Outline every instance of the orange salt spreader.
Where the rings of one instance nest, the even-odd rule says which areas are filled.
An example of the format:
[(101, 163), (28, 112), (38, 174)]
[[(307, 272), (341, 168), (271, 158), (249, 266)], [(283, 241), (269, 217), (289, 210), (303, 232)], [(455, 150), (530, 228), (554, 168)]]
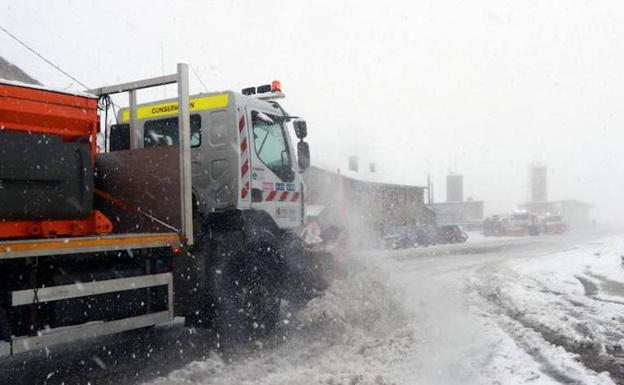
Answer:
[(104, 214), (94, 208), (94, 167), (97, 151), (96, 136), (99, 131), (98, 99), (94, 96), (53, 90), (17, 83), (0, 81), (0, 239), (23, 238), (40, 238), (60, 236), (76, 236), (106, 234), (112, 232), (112, 223)]

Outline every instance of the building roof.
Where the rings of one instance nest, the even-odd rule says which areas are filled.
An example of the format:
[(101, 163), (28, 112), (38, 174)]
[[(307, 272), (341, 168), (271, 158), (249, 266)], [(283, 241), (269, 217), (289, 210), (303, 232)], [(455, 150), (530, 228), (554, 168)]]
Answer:
[[(352, 172), (347, 172), (346, 174), (340, 169), (340, 176), (346, 179), (351, 181), (365, 183), (371, 185), (376, 185), (380, 187), (384, 186), (387, 187), (398, 187), (413, 188), (424, 189), (427, 187), (424, 186), (408, 184), (391, 183), (387, 182), (382, 179), (370, 180), (373, 178), (363, 178), (356, 173)], [(307, 172), (316, 172), (334, 175), (338, 175), (336, 171), (330, 171), (325, 168), (317, 166), (311, 166)]]
[(566, 199), (568, 200), (563, 200), (553, 201), (549, 202), (552, 203), (566, 205), (571, 205), (582, 206), (588, 208), (594, 208), (593, 204), (587, 202), (579, 201), (581, 200), (570, 199)]
[(554, 205), (552, 204), (561, 205), (566, 205), (571, 206), (573, 205), (588, 208), (594, 208), (593, 204), (574, 199), (564, 199), (566, 200), (543, 201), (531, 202), (527, 202), (519, 206), (522, 207), (528, 207), (532, 205)]
[(483, 205), (485, 201), (475, 200), (465, 200), (467, 201), (439, 202), (435, 202), (430, 205), (436, 207), (445, 207), (460, 206), (479, 205)]

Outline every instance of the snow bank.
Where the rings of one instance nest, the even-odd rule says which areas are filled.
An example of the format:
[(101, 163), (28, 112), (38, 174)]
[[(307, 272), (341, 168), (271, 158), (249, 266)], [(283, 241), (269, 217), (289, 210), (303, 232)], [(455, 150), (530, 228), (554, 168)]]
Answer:
[(324, 295), (311, 301), (305, 309), (293, 314), (286, 311), (275, 336), (268, 340), (258, 343), (255, 348), (230, 357), (214, 353), (205, 361), (195, 362), (154, 381), (150, 384), (272, 384), (367, 384), (376, 385), (400, 383), (401, 371), (396, 371), (396, 365), (409, 365), (409, 358), (417, 343), (413, 330), (407, 327), (407, 319), (405, 311), (397, 301), (398, 296), (389, 288), (387, 276), (379, 270), (349, 261), (348, 272), (343, 279), (335, 281)]

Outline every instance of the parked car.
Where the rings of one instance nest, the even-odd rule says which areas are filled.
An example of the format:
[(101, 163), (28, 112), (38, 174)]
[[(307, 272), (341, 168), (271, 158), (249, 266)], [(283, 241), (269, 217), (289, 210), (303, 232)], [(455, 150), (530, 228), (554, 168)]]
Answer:
[(437, 243), (437, 232), (436, 228), (430, 225), (418, 225), (413, 228), (414, 237), (418, 245), (426, 247), (430, 245), (433, 245)]
[(388, 229), (383, 238), (384, 247), (388, 249), (402, 249), (419, 246), (427, 246), (435, 244), (437, 232), (434, 226), (428, 225), (393, 225)]
[(412, 231), (410, 231), (409, 227), (405, 225), (395, 225), (388, 228), (385, 233), (383, 239), (383, 244), (386, 249), (401, 249), (413, 247), (417, 244)]
[(437, 243), (462, 243), (467, 242), (468, 236), (461, 226), (457, 225), (444, 225), (438, 227), (437, 234)]

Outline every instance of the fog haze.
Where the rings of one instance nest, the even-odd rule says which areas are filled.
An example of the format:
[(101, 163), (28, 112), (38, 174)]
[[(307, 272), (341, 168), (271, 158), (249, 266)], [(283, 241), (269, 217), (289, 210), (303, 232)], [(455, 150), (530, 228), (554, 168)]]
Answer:
[[(363, 164), (375, 161), (378, 173), (360, 177), (397, 183), (425, 184), (427, 173), (433, 176), (437, 201), (444, 200), (444, 176), (451, 171), (465, 174), (465, 195), (486, 201), (486, 213), (503, 213), (528, 199), (528, 165), (539, 160), (549, 167), (549, 199), (580, 199), (594, 204), (597, 220), (622, 221), (624, 208), (620, 201), (624, 187), (623, 145), (624, 55), (624, 6), (620, 1), (588, 2), (492, 1), (346, 2), (239, 1), (169, 2), (139, 1), (60, 1), (49, 3), (30, 1), (0, 1), (0, 24), (90, 87), (153, 76), (174, 71), (176, 62), (189, 62), (211, 90), (235, 89), (281, 79), (287, 96), (287, 111), (307, 118), (314, 163), (327, 168), (346, 168), (348, 155), (358, 156)], [(46, 85), (76, 89), (81, 88), (0, 32), (0, 54)], [(203, 91), (198, 79), (191, 73), (191, 92)]]

